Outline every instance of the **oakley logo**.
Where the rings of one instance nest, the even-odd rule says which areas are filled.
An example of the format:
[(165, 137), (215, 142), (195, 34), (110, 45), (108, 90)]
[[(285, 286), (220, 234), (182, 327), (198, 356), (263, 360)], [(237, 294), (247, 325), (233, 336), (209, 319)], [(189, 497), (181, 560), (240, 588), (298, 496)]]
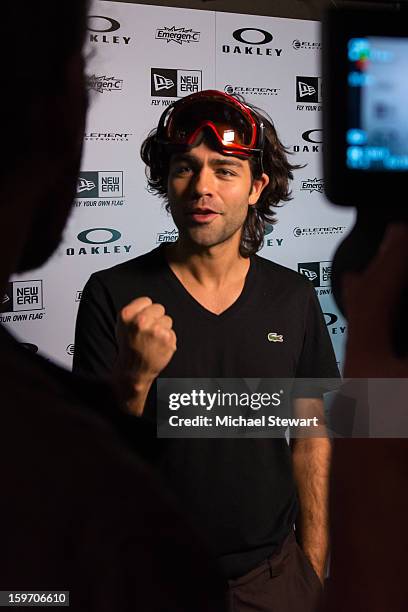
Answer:
[[(79, 241), (89, 244), (106, 244), (114, 242), (121, 238), (121, 234), (119, 231), (109, 228), (95, 228), (86, 230), (79, 233), (77, 237)], [(88, 237), (92, 232), (107, 232), (110, 234), (110, 238), (104, 238), (97, 240), (93, 240)]]
[[(92, 15), (94, 16), (88, 16), (88, 24), (87, 28), (89, 31), (101, 33), (108, 33), (116, 31), (120, 28), (120, 23), (112, 18), (102, 16), (98, 16)], [(97, 21), (94, 20), (103, 20), (103, 22), (106, 22), (101, 24)]]
[(320, 144), (323, 142), (322, 139), (322, 129), (312, 129), (314, 130), (309, 130), (304, 132), (302, 135), (303, 140), (315, 144)]
[(268, 339), (268, 341), (278, 343), (283, 343), (284, 339), (283, 340), (283, 335), (278, 334), (275, 332), (269, 332), (267, 337)]
[[(244, 44), (257, 45), (261, 45), (270, 43), (273, 39), (273, 35), (269, 32), (261, 29), (255, 28), (242, 28), (234, 31), (233, 34), (234, 39)], [(243, 34), (248, 32), (254, 32), (259, 34), (249, 35)], [(262, 40), (257, 40), (261, 34)]]
[(164, 89), (167, 90), (173, 88), (175, 85), (173, 81), (163, 76), (158, 74), (154, 74), (153, 76), (154, 80), (154, 86), (156, 91), (160, 91)]
[(78, 180), (77, 189), (77, 193), (81, 193), (85, 191), (90, 191), (96, 188), (96, 186), (94, 182), (85, 179), (80, 177)]
[(338, 317), (336, 314), (332, 313), (323, 313), (325, 318), (326, 324), (328, 326), (332, 325), (336, 323), (338, 319)]
[(299, 82), (298, 84), (299, 92), (299, 96), (302, 97), (306, 96), (310, 96), (316, 93), (316, 89), (313, 87), (303, 82)]
[(19, 344), (26, 349), (34, 353), (37, 353), (39, 349), (38, 346), (34, 345), (35, 344), (22, 342)]
[(318, 278), (318, 274), (315, 272), (311, 270), (304, 268), (300, 268), (299, 270), (300, 274), (305, 275), (308, 280), (312, 281), (312, 282)]

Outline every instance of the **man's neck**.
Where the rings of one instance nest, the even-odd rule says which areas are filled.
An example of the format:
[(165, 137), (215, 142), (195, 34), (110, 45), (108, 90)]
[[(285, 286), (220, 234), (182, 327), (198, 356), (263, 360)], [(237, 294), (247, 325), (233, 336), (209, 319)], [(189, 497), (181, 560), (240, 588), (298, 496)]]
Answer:
[(249, 258), (242, 257), (238, 248), (227, 243), (223, 243), (209, 248), (192, 248), (180, 240), (175, 243), (167, 246), (165, 252), (168, 263), (175, 274), (187, 283), (191, 282), (213, 290), (238, 282), (246, 277), (250, 264)]

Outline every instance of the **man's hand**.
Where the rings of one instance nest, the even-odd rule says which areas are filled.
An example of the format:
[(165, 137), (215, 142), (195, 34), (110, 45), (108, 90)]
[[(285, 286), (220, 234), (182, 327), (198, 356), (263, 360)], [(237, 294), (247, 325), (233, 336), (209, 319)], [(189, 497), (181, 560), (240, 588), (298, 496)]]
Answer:
[(323, 586), (325, 577), (329, 543), (328, 524), (328, 491), (331, 450), (331, 443), (328, 437), (325, 424), (324, 405), (322, 400), (317, 398), (299, 398), (294, 400), (294, 415), (300, 418), (308, 418), (316, 416), (320, 426), (312, 433), (297, 431), (297, 437), (291, 440), (292, 456), (294, 477), (297, 487), (299, 503), (299, 514), (296, 524), (297, 537), (303, 551), (308, 558)]
[(172, 319), (165, 312), (164, 307), (160, 304), (154, 304), (150, 298), (142, 297), (134, 300), (121, 310), (118, 318), (116, 332), (118, 343), (118, 359), (116, 369), (116, 385), (119, 389), (121, 397), (127, 404), (129, 410), (139, 416), (143, 413), (145, 403), (150, 387), (155, 379), (170, 361), (176, 349), (176, 336), (172, 326)]

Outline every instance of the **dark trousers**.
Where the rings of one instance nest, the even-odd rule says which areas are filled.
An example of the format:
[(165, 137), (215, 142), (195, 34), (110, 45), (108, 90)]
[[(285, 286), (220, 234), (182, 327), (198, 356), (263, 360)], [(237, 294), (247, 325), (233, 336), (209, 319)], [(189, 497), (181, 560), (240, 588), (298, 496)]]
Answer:
[(322, 591), (321, 583), (311, 564), (297, 543), (293, 531), (284, 541), (280, 550), (274, 554), (261, 564), (240, 578), (228, 581), (228, 612), (313, 612), (317, 609)]

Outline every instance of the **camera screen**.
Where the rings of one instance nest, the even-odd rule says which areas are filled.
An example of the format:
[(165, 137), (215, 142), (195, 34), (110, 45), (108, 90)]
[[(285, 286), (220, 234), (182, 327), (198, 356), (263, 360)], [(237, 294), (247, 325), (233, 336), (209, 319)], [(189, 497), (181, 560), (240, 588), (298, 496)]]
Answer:
[(348, 42), (348, 120), (346, 136), (347, 167), (351, 169), (374, 171), (408, 171), (408, 38), (370, 36), (359, 38), (351, 38)]

